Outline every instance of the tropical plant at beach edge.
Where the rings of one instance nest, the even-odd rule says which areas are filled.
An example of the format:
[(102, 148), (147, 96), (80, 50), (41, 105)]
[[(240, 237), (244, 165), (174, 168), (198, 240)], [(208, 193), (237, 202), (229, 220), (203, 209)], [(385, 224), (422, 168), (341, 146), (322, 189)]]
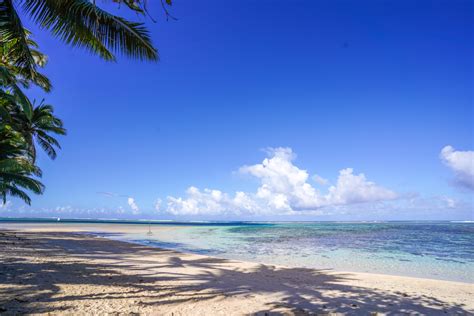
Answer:
[(2, 203), (6, 203), (7, 196), (13, 196), (19, 198), (28, 204), (32, 202), (25, 190), (38, 194), (43, 194), (44, 186), (38, 179), (43, 174), (36, 164), (36, 144), (39, 144), (53, 160), (56, 156), (55, 147), (60, 148), (59, 142), (50, 134), (66, 135), (66, 131), (61, 120), (54, 116), (52, 106), (41, 103), (36, 106), (26, 96), (18, 85), (18, 76), (11, 73), (8, 67), (1, 65), (0, 70), (0, 194)]
[[(43, 194), (44, 186), (38, 179), (42, 174), (40, 168), (35, 165), (36, 155), (36, 150), (34, 142), (35, 132), (45, 124), (38, 119), (38, 112), (42, 108), (35, 107), (19, 86), (27, 87), (31, 81), (22, 76), (21, 71), (10, 60), (13, 53), (10, 49), (12, 43), (6, 42), (0, 42), (2, 51), (0, 70), (0, 194), (2, 204), (6, 203), (7, 195), (19, 198), (28, 204), (32, 202), (26, 191), (27, 190), (37, 194)], [(65, 135), (65, 129), (59, 132)]]
[[(157, 49), (153, 45), (147, 29), (143, 23), (133, 22), (112, 14), (97, 6), (95, 0), (0, 0), (0, 193), (1, 203), (5, 203), (8, 196), (18, 197), (28, 204), (32, 203), (27, 191), (39, 194), (44, 193), (44, 186), (39, 180), (42, 174), (41, 169), (36, 165), (37, 149), (38, 144), (52, 160), (57, 156), (56, 149), (60, 149), (60, 144), (53, 134), (65, 135), (66, 131), (61, 120), (54, 115), (53, 107), (43, 101), (37, 105), (29, 99), (23, 90), (35, 85), (48, 93), (52, 88), (50, 80), (38, 70), (47, 63), (47, 57), (39, 51), (37, 43), (33, 41), (31, 32), (24, 28), (21, 17), (28, 17), (42, 29), (50, 32), (52, 36), (71, 46), (83, 48), (107, 61), (115, 61), (117, 54), (140, 60), (157, 61), (159, 57)], [(147, 9), (147, 0), (111, 0), (111, 2), (122, 5), (140, 14), (149, 16)], [(167, 6), (171, 6), (171, 0), (159, 0), (167, 18), (173, 18), (168, 11)]]
[(13, 196), (21, 199), (29, 205), (31, 200), (25, 190), (33, 191), (32, 192), (40, 195), (44, 190), (44, 186), (37, 178), (41, 176), (41, 170), (28, 159), (26, 143), (21, 134), (13, 130), (9, 125), (2, 123), (0, 127), (0, 195), (2, 199), (2, 203), (6, 203), (7, 196)]

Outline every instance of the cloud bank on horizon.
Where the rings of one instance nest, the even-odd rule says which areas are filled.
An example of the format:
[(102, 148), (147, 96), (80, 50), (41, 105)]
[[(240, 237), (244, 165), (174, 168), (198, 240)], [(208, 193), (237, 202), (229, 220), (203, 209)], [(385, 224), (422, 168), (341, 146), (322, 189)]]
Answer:
[[(52, 209), (36, 209), (23, 205), (17, 208), (12, 201), (0, 205), (0, 212), (9, 216), (34, 216), (39, 215), (48, 216), (100, 218), (139, 218), (161, 216), (191, 218), (245, 218), (249, 219), (254, 217), (267, 218), (274, 216), (290, 216), (294, 215), (313, 216), (339, 216), (339, 219), (364, 216), (391, 216), (395, 214), (405, 219), (412, 217), (422, 218), (428, 212), (436, 213), (442, 217), (452, 211), (462, 211), (469, 219), (474, 208), (472, 197), (466, 201), (445, 195), (423, 196), (417, 193), (400, 193), (371, 181), (362, 173), (355, 173), (351, 167), (339, 170), (336, 181), (332, 184), (327, 180), (316, 174), (311, 175), (308, 171), (295, 165), (296, 154), (289, 147), (279, 147), (266, 149), (267, 157), (260, 163), (240, 167), (236, 173), (252, 177), (258, 181), (258, 186), (254, 192), (237, 191), (231, 194), (218, 189), (200, 188), (191, 185), (186, 191), (184, 196), (168, 196), (165, 200), (157, 199), (152, 209), (143, 209), (139, 207), (135, 198), (131, 196), (109, 192), (96, 192), (101, 195), (116, 200), (126, 199), (127, 206), (86, 208), (79, 208), (69, 205), (56, 207)], [(457, 151), (451, 146), (445, 146), (440, 153), (439, 158), (454, 173), (454, 184), (461, 189), (460, 193), (471, 193), (474, 189), (474, 151)]]
[[(391, 190), (378, 185), (368, 180), (363, 173), (355, 174), (352, 168), (340, 169), (336, 184), (329, 187), (323, 194), (309, 182), (310, 176), (308, 171), (299, 168), (293, 163), (296, 157), (291, 148), (278, 147), (266, 149), (268, 157), (260, 163), (239, 168), (238, 173), (252, 176), (259, 180), (259, 186), (256, 191), (251, 193), (238, 191), (233, 194), (229, 194), (216, 189), (202, 189), (192, 186), (187, 189), (185, 197), (178, 197), (168, 196), (165, 208), (161, 210), (162, 202), (158, 206), (158, 210), (177, 215), (220, 215), (224, 214), (243, 215), (267, 215), (272, 214), (289, 215), (302, 211), (315, 211), (323, 207), (392, 200), (399, 198), (399, 194)], [(320, 185), (326, 185), (328, 181), (316, 175), (312, 178)]]

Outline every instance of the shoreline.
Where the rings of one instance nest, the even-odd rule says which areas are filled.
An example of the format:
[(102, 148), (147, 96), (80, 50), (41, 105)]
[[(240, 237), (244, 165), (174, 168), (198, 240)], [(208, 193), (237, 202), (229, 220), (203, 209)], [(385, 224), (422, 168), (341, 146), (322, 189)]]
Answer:
[(474, 313), (474, 284), (467, 283), (376, 274), (302, 268), (293, 268), (218, 258), (141, 245), (77, 232), (38, 232), (1, 229), (0, 259), (2, 263), (0, 278), (0, 313), (81, 313), (86, 314), (109, 313), (128, 313), (178, 315), (234, 315), (276, 313), (287, 315), (325, 314), (332, 313), (367, 314), (416, 313), (435, 315)]
[(472, 273), (472, 266), (451, 263), (447, 266), (443, 261), (455, 261), (442, 259), (430, 260), (423, 256), (414, 258), (404, 257), (383, 259), (384, 256), (393, 256), (389, 253), (382, 255), (373, 255), (369, 253), (362, 253), (360, 259), (358, 253), (343, 252), (335, 256), (330, 257), (321, 255), (313, 258), (306, 256), (297, 257), (287, 256), (283, 253), (278, 257), (271, 257), (259, 254), (243, 253), (239, 256), (239, 251), (230, 251), (224, 254), (217, 251), (212, 251), (212, 247), (193, 244), (192, 240), (186, 239), (189, 233), (181, 233), (182, 229), (186, 230), (186, 226), (176, 225), (166, 225), (153, 227), (153, 237), (148, 236), (144, 233), (149, 229), (142, 225), (138, 225), (134, 223), (122, 224), (118, 227), (113, 224), (99, 223), (60, 223), (56, 222), (48, 223), (0, 223), (0, 229), (18, 229), (36, 232), (76, 232), (87, 233), (114, 240), (122, 241), (160, 249), (168, 249), (180, 252), (211, 256), (224, 259), (253, 262), (268, 265), (276, 265), (289, 268), (302, 268), (330, 270), (343, 273), (363, 273), (390, 276), (407, 277), (474, 284), (474, 277)]
[(254, 264), (260, 264), (268, 266), (272, 266), (289, 269), (296, 269), (300, 268), (304, 269), (325, 270), (331, 271), (337, 273), (356, 274), (383, 277), (396, 277), (413, 279), (418, 280), (429, 280), (433, 281), (457, 283), (463, 284), (474, 285), (474, 282), (442, 279), (415, 276), (398, 274), (376, 273), (352, 270), (346, 270), (334, 268), (322, 268), (314, 267), (281, 265), (262, 261), (242, 260), (230, 258), (222, 257), (218, 255), (209, 255), (201, 254), (197, 252), (177, 250), (175, 249), (156, 246), (151, 245), (153, 242), (148, 243), (131, 240), (121, 240), (107, 237), (104, 233), (102, 237), (100, 232), (83, 232), (78, 232), (78, 233), (92, 236), (98, 238), (103, 238), (116, 241), (133, 244), (160, 250), (174, 251), (181, 254), (198, 255), (213, 258), (225, 260), (242, 262)]
[[(302, 269), (325, 270), (335, 273), (363, 275), (374, 277), (381, 277), (379, 278), (387, 277), (404, 278), (416, 280), (432, 281), (447, 282), (455, 284), (465, 284), (474, 286), (474, 283), (466, 281), (460, 281), (443, 279), (427, 278), (414, 276), (380, 273), (375, 273), (359, 271), (343, 270), (332, 268), (320, 268), (297, 266), (289, 266), (270, 263), (266, 262), (247, 260), (243, 260), (221, 257), (217, 255), (208, 255), (190, 251), (183, 251), (175, 249), (156, 246), (151, 245), (147, 243), (131, 240), (108, 238), (106, 232), (84, 231), (70, 231), (61, 231), (62, 233), (83, 235), (89, 237), (103, 239), (127, 244), (138, 245), (159, 251), (170, 251), (175, 252), (178, 254), (195, 256), (202, 256), (208, 258), (212, 258), (249, 264), (258, 264), (266, 266), (272, 266), (281, 269)], [(0, 233), (10, 229), (0, 228)], [(30, 231), (30, 229), (25, 229), (25, 231)], [(18, 230), (10, 230), (14, 232)], [(39, 230), (34, 232), (40, 232)]]

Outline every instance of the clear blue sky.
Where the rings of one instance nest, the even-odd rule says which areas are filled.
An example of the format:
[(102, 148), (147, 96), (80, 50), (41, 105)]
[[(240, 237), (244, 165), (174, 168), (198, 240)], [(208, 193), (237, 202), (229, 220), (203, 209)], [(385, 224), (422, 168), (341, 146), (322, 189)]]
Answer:
[[(179, 21), (165, 21), (159, 6), (150, 2), (150, 11), (158, 23), (147, 22), (161, 57), (160, 63), (143, 63), (121, 57), (117, 63), (108, 63), (79, 49), (73, 49), (35, 28), (25, 19), (50, 61), (45, 71), (55, 88), (48, 96), (36, 90), (29, 93), (52, 104), (68, 129), (68, 135), (60, 140), (63, 148), (55, 162), (42, 155), (39, 160), (47, 189), (44, 196), (34, 196), (32, 208), (24, 208), (19, 201), (13, 199), (0, 215), (56, 215), (66, 217), (97, 217), (214, 219), (473, 219), (473, 189), (456, 183), (459, 172), (440, 157), (441, 149), (448, 145), (471, 156), (474, 149), (473, 70), (473, 2), (469, 0), (371, 1), (183, 1), (175, 0), (172, 11)], [(217, 189), (233, 198), (236, 191), (243, 191), (263, 205), (269, 201), (255, 196), (268, 179), (260, 174), (239, 172), (240, 166), (260, 164), (267, 155), (274, 158), (275, 152), (265, 153), (262, 148), (288, 147), (298, 156), (288, 164), (308, 172), (308, 183), (325, 196), (331, 185), (336, 186), (339, 169), (354, 168), (354, 174), (362, 173), (378, 188), (396, 194), (369, 198), (361, 204), (359, 199), (327, 197), (328, 201), (299, 213), (298, 187), (287, 195), (291, 210), (286, 213), (268, 211), (239, 215), (229, 210), (236, 204), (219, 202), (222, 211), (199, 210), (193, 216), (182, 205), (171, 215), (167, 197), (197, 199), (186, 195), (188, 187)], [(315, 173), (328, 180), (328, 184), (317, 184), (312, 178)], [(158, 212), (155, 208), (157, 198), (163, 200)], [(205, 205), (210, 196), (198, 196)], [(273, 188), (271, 194), (287, 194), (283, 192)], [(119, 12), (135, 19), (122, 8)]]

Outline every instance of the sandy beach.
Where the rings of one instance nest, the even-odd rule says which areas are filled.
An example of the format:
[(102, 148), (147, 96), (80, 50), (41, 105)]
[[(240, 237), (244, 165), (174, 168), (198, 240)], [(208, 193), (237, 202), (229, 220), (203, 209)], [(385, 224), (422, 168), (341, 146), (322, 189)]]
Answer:
[(62, 314), (227, 315), (295, 315), (340, 313), (363, 314), (377, 313), (381, 314), (418, 313), (430, 315), (443, 314), (471, 314), (474, 310), (474, 284), (371, 274), (338, 272), (299, 268), (289, 268), (235, 261), (142, 246), (73, 232), (29, 231), (14, 231), (2, 230), (0, 241), (0, 314), (45, 313)]
[(373, 274), (340, 272), (300, 268), (290, 268), (229, 260), (148, 247), (72, 232), (1, 230), (0, 238), (0, 314), (96, 314), (193, 315), (330, 315), (335, 313), (350, 314), (416, 314), (437, 315), (474, 313), (474, 284)]

